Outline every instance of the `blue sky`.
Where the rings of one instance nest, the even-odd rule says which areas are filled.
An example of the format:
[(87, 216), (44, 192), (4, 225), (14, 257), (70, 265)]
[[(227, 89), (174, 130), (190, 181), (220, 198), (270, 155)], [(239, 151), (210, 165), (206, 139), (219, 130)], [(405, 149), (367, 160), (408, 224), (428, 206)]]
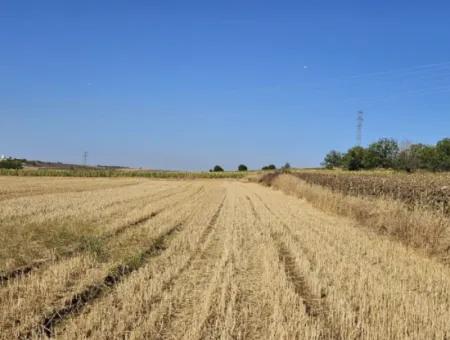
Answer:
[(0, 1), (0, 153), (25, 158), (80, 163), (83, 151), (88, 151), (90, 164), (113, 164), (156, 168), (206, 170), (217, 164), (233, 170), (241, 162), (255, 169), (269, 163), (280, 165), (287, 161), (296, 166), (317, 166), (330, 148), (344, 150), (355, 144), (356, 111), (364, 109), (363, 145), (385, 136), (430, 144), (450, 135), (450, 3), (443, 1), (130, 1), (4, 1)]

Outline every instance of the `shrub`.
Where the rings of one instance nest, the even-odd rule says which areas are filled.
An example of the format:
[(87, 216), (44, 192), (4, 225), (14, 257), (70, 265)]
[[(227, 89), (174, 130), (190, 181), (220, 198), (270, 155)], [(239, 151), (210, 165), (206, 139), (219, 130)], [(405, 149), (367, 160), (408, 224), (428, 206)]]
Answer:
[(339, 152), (335, 150), (332, 150), (326, 155), (322, 164), (325, 168), (330, 169), (337, 167), (341, 167), (343, 162), (343, 155)]
[(364, 168), (365, 149), (359, 146), (357, 146), (348, 150), (348, 152), (344, 155), (343, 160), (343, 164), (346, 169), (354, 171), (355, 170), (359, 170)]
[(435, 155), (434, 148), (423, 144), (411, 144), (405, 149), (400, 151), (397, 157), (395, 168), (409, 172), (413, 172), (419, 169), (424, 169), (433, 170), (435, 167)]
[(246, 165), (242, 164), (241, 163), (238, 167), (238, 171), (247, 171), (248, 169)]
[(217, 165), (213, 168), (213, 172), (223, 172), (224, 170), (221, 166)]
[(290, 163), (286, 162), (285, 165), (284, 164), (281, 168), (281, 171), (284, 173), (288, 173), (291, 168), (291, 167)]
[(395, 167), (398, 169), (407, 171), (408, 172), (412, 172), (418, 169), (419, 165), (418, 159), (413, 156), (415, 156), (411, 148), (409, 148), (399, 152)]
[(276, 166), (272, 164), (270, 164), (270, 165), (262, 167), (262, 170), (276, 170)]
[(438, 170), (445, 171), (450, 171), (450, 138), (446, 138), (439, 141), (436, 145), (436, 156), (437, 166)]
[(377, 142), (370, 144), (364, 156), (364, 168), (374, 168), (378, 167), (387, 168), (392, 168), (394, 165), (398, 155), (399, 151), (399, 147), (397, 142), (394, 139), (382, 138), (377, 141)]
[(369, 145), (366, 149), (361, 147), (352, 147), (344, 156), (334, 150), (330, 151), (325, 157), (322, 165), (330, 169), (338, 166), (342, 166), (349, 170), (353, 170), (379, 168), (391, 168), (403, 170), (410, 172), (420, 169), (435, 171), (450, 171), (450, 138), (445, 138), (437, 142), (436, 146), (420, 144), (409, 144), (401, 149), (395, 139), (383, 138)]
[(7, 159), (1, 160), (0, 163), (0, 168), (7, 169), (22, 169), (23, 167), (23, 160), (8, 158)]

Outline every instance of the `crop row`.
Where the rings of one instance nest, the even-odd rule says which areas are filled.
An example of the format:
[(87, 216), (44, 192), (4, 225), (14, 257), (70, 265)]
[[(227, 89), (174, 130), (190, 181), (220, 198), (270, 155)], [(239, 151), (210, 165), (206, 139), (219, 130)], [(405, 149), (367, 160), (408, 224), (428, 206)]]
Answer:
[(78, 177), (136, 177), (153, 178), (176, 179), (215, 178), (242, 178), (248, 174), (245, 172), (189, 172), (167, 171), (128, 170), (111, 170), (89, 169), (0, 169), (0, 176), (33, 176)]
[(446, 215), (450, 215), (450, 184), (449, 177), (436, 175), (383, 175), (385, 176), (367, 174), (363, 175), (359, 174), (335, 173), (314, 171), (296, 172), (294, 175), (307, 182), (307, 183), (320, 185), (328, 188), (333, 191), (355, 196), (361, 196), (386, 197), (401, 201), (412, 207), (418, 206), (439, 211)]

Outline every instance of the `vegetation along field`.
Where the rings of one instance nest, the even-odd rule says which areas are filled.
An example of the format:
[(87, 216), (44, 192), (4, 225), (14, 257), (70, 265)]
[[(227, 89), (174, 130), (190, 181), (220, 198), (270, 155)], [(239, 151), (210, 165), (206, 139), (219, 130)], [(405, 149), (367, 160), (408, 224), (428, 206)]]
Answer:
[(26, 338), (105, 339), (448, 339), (450, 335), (450, 292), (448, 190), (448, 176), (431, 174), (426, 177), (406, 177), (390, 175), (331, 173), (324, 170), (289, 173), (270, 173), (259, 180), (244, 178), (153, 179), (136, 177), (98, 178), (0, 176), (0, 338), (5, 339)]

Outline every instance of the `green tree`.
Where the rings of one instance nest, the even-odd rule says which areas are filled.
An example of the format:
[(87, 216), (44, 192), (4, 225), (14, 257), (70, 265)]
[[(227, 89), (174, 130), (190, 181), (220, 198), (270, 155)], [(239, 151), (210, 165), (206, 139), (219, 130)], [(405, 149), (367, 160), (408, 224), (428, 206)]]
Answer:
[(290, 163), (288, 162), (287, 162), (281, 167), (281, 171), (287, 173), (290, 171), (291, 167)]
[(401, 150), (398, 154), (396, 161), (395, 168), (409, 172), (415, 171), (421, 167), (421, 163), (419, 153), (421, 146), (418, 144), (411, 144)]
[(437, 143), (435, 148), (436, 152), (436, 156), (437, 166), (438, 170), (445, 171), (450, 171), (450, 138), (444, 138)]
[(343, 165), (346, 169), (354, 171), (355, 170), (359, 170), (364, 168), (365, 149), (364, 148), (359, 146), (355, 146), (347, 151), (347, 152), (343, 157)]
[(417, 159), (419, 164), (418, 168), (427, 170), (434, 171), (438, 170), (439, 166), (438, 159), (435, 146), (420, 144), (416, 144), (412, 147), (412, 151)]
[(413, 144), (406, 150), (400, 151), (399, 158), (400, 168), (403, 168), (405, 170), (413, 171), (417, 169), (424, 169), (433, 171), (437, 170), (438, 166), (436, 151), (434, 146), (432, 146), (421, 144)]
[(248, 169), (246, 165), (242, 164), (241, 163), (238, 167), (238, 171), (247, 171)]
[(325, 168), (330, 169), (337, 167), (341, 167), (343, 162), (343, 154), (335, 150), (332, 150), (326, 155), (322, 164)]
[(270, 165), (262, 167), (262, 170), (276, 170), (276, 166), (272, 164), (270, 164)]
[(394, 167), (399, 150), (398, 143), (394, 139), (382, 138), (376, 142), (369, 145), (365, 154), (364, 159), (364, 167), (367, 168), (376, 168), (374, 167), (390, 168)]
[(213, 172), (223, 172), (224, 170), (221, 166), (217, 165), (213, 168)]
[(9, 169), (22, 169), (24, 160), (9, 158), (8, 158), (0, 161), (0, 168)]

